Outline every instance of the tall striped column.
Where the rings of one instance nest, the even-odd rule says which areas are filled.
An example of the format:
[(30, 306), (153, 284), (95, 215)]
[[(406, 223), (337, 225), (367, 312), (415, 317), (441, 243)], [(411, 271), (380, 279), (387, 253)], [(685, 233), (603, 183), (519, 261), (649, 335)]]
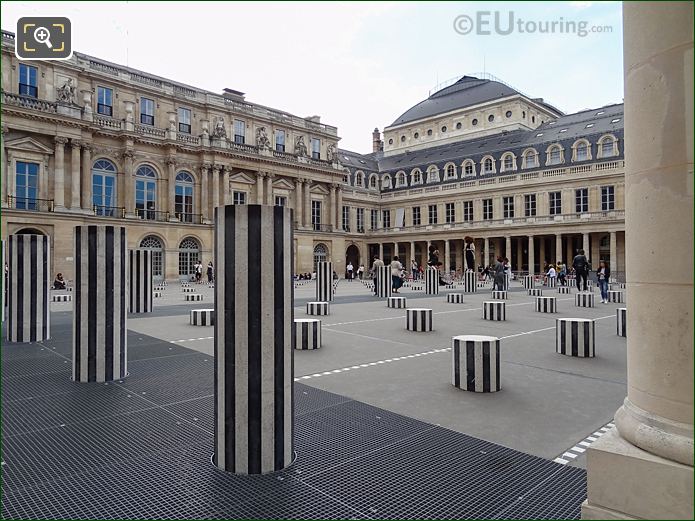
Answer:
[(472, 271), (470, 272), (464, 272), (464, 293), (472, 293), (477, 292), (477, 273)]
[(439, 282), (438, 271), (435, 267), (428, 266), (425, 272), (425, 293), (429, 295), (435, 295), (439, 293)]
[(73, 310), (73, 332), (72, 377), (77, 382), (106, 382), (124, 378), (127, 374), (127, 333), (126, 329), (127, 309), (127, 255), (126, 228), (121, 226), (91, 225), (74, 227), (74, 268), (75, 272)]
[(50, 241), (47, 236), (41, 235), (18, 234), (8, 236), (8, 263), (9, 267), (8, 288), (8, 322), (6, 326), (6, 337), (9, 342), (36, 342), (50, 339), (49, 291), (50, 287)]
[(129, 252), (129, 313), (148, 313), (152, 312), (153, 306), (153, 283), (152, 260), (152, 251), (143, 249), (131, 249)]
[(214, 344), (215, 365), (214, 464), (221, 470), (241, 474), (263, 474), (283, 469), (291, 464), (293, 455), (293, 287), (291, 278), (293, 261), (292, 211), (287, 207), (260, 205), (228, 205), (215, 208), (215, 307)]
[(391, 270), (389, 266), (377, 266), (376, 271), (376, 296), (382, 298), (387, 298), (391, 296), (392, 292), (392, 285)]
[(7, 273), (5, 269), (5, 265), (7, 264), (6, 241), (2, 239), (1, 243), (0, 258), (0, 267), (2, 267), (1, 294), (1, 302), (2, 306), (0, 310), (0, 315), (2, 323), (5, 321), (6, 302), (7, 282)]
[(317, 276), (316, 281), (316, 300), (320, 302), (328, 302), (333, 301), (334, 297), (332, 278), (333, 273), (332, 262), (328, 261), (321, 261), (317, 263), (317, 268), (316, 272)]

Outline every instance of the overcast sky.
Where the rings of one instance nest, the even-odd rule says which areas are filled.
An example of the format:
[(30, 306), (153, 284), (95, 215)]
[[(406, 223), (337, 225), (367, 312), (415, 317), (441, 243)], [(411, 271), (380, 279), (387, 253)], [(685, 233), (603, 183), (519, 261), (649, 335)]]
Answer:
[[(338, 127), (341, 148), (370, 153), (373, 127), (383, 129), (409, 108), (427, 97), (434, 85), (457, 76), (485, 70), (532, 97), (541, 97), (566, 113), (623, 101), (621, 2), (495, 3), (491, 2), (321, 3), (130, 2), (2, 2), (2, 28), (15, 32), (18, 17), (59, 15), (71, 18), (74, 50), (218, 93), (226, 87), (245, 92), (247, 100), (303, 116), (320, 115), (321, 121)], [(581, 36), (565, 23), (610, 28)], [(535, 23), (556, 22), (554, 33), (529, 32)], [(499, 12), (501, 30), (506, 31), (512, 15), (514, 31), (507, 35), (495, 34), (495, 11)], [(480, 28), (493, 34), (476, 34), (478, 16), (492, 23)], [(464, 15), (473, 20), (473, 32), (458, 34), (470, 27)]]

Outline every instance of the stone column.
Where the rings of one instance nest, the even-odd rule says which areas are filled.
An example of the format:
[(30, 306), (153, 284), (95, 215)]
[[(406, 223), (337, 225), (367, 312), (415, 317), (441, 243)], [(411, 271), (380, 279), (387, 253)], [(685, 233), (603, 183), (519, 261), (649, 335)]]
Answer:
[(411, 264), (413, 259), (414, 261), (415, 257), (415, 242), (411, 241), (410, 242), (410, 258), (406, 259), (408, 264), (407, 264), (406, 268), (410, 271), (411, 269)]
[(131, 218), (135, 216), (135, 201), (134, 178), (134, 154), (132, 150), (127, 150), (123, 152), (124, 168), (123, 183), (120, 183), (118, 196), (123, 201), (126, 212), (126, 216)]
[(172, 157), (166, 158), (166, 163), (168, 171), (168, 202), (167, 207), (169, 215), (169, 221), (178, 221), (178, 220), (175, 214), (175, 188), (176, 166), (176, 160)]
[(379, 243), (379, 259), (383, 261), (384, 253), (383, 247), (383, 243)]
[(545, 236), (541, 236), (540, 238), (539, 236), (539, 268), (540, 272), (543, 272), (544, 266), (546, 260), (545, 244), (546, 240)]
[(8, 179), (7, 175), (8, 169), (7, 167), (8, 163), (8, 157), (6, 156), (4, 142), (4, 136), (8, 129), (3, 125), (0, 131), (0, 186), (1, 191), (0, 196), (1, 200), (0, 203), (3, 208), (7, 207), (8, 189)]
[(332, 183), (329, 187), (330, 193), (330, 199), (331, 211), (329, 215), (331, 215), (331, 224), (335, 231), (342, 230), (342, 209), (337, 206), (336, 186)]
[(483, 268), (484, 268), (489, 265), (489, 258), (490, 260), (489, 251), (489, 246), (490, 242), (488, 237), (484, 237), (483, 255), (482, 260), (483, 264)]
[(306, 179), (304, 185), (304, 198), (303, 196), (304, 208), (303, 214), (304, 218), (304, 228), (312, 228), (311, 207), (311, 197), (310, 190), (312, 182), (308, 179)]
[(504, 256), (508, 258), (510, 262), (510, 266), (511, 264), (512, 252), (512, 237), (510, 236), (506, 236), (505, 239), (505, 251)]
[[(693, 4), (676, 2), (625, 2), (623, 8), (625, 103), (625, 184), (627, 281), (629, 297), (627, 352), (627, 397), (615, 416), (616, 427), (590, 446), (587, 459), (588, 497), (581, 510), (584, 519), (693, 519), (693, 272), (692, 268), (693, 202), (692, 178), (693, 166)], [(669, 269), (655, 269), (663, 264), (665, 251), (668, 255)]]
[[(264, 197), (264, 178), (265, 174), (260, 171), (256, 173), (256, 204), (260, 205), (265, 204)], [(225, 202), (226, 204), (230, 204), (226, 201)]]
[(447, 275), (447, 277), (451, 270), (450, 263), (450, 241), (447, 239), (445, 239), (445, 249), (444, 270)]
[(223, 201), (222, 205), (231, 205), (233, 201), (231, 188), (230, 184), (232, 171), (228, 166), (224, 166), (221, 173), (222, 179)]
[(551, 261), (555, 264), (558, 261), (562, 260), (562, 235), (560, 234), (556, 234), (555, 237), (555, 257), (557, 257)]
[(220, 205), (221, 192), (220, 194), (220, 173), (222, 169), (222, 166), (218, 164), (212, 164), (212, 183), (213, 187), (212, 196), (212, 200), (213, 216), (214, 214), (214, 209)]
[(616, 277), (615, 273), (617, 270), (617, 232), (611, 230), (610, 235), (610, 253), (609, 268), (611, 273), (611, 277)]
[(572, 236), (568, 236), (567, 239), (567, 255), (566, 259), (564, 259), (568, 269), (571, 268), (573, 259), (575, 255), (574, 249), (573, 246), (573, 242), (574, 238)]
[(275, 175), (272, 173), (266, 173), (266, 187), (265, 191), (266, 197), (266, 204), (271, 205), (275, 205), (273, 187), (273, 182)]
[(92, 149), (91, 144), (83, 144), (81, 157), (82, 161), (82, 171), (81, 194), (81, 208), (86, 212), (91, 212), (93, 205), (91, 170), (92, 165), (91, 154)]
[(208, 178), (211, 165), (208, 163), (203, 163), (200, 168), (201, 180), (200, 187), (200, 213), (202, 214), (201, 219), (204, 224), (209, 223), (209, 187)]
[(400, 259), (399, 252), (399, 243), (396, 241), (394, 241), (394, 256), (399, 256), (399, 260)]
[(342, 214), (343, 199), (343, 195), (342, 188), (338, 185), (336, 192), (336, 198), (337, 214), (338, 214), (337, 218), (340, 219)]
[(591, 254), (590, 249), (590, 238), (588, 233), (583, 233), (582, 248), (584, 251), (587, 258), (587, 259), (591, 260), (590, 258)]
[[(281, 470), (290, 465), (293, 459), (293, 327), (292, 288), (293, 242), (290, 208), (264, 205), (228, 205), (215, 210), (215, 303), (214, 350), (215, 376), (214, 403), (214, 464), (221, 470), (238, 474), (263, 474)], [(249, 252), (254, 252), (259, 262), (249, 262)]]
[(76, 140), (71, 140), (71, 204), (70, 206), (71, 210), (79, 210), (81, 206), (80, 204), (81, 192), (80, 151), (81, 143)]
[(523, 267), (523, 242), (521, 237), (518, 237), (516, 242), (517, 248), (517, 259), (516, 270), (518, 271), (522, 271)]
[(535, 263), (534, 240), (534, 236), (529, 234), (528, 239), (528, 271), (531, 276), (535, 273), (535, 266), (534, 268)]
[(55, 145), (54, 160), (54, 210), (65, 210), (64, 166), (64, 147), (68, 140), (63, 137), (58, 136), (54, 138)]
[(295, 179), (295, 214), (296, 226), (299, 227), (303, 226), (303, 203), (302, 199), (303, 191), (303, 179)]

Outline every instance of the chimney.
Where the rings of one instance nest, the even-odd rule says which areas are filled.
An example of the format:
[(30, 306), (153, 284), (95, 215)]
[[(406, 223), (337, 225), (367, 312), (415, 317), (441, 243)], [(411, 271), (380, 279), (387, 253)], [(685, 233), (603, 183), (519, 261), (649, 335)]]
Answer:
[(381, 140), (381, 136), (380, 132), (378, 128), (375, 128), (373, 132), (373, 152), (378, 152), (383, 151), (383, 141)]

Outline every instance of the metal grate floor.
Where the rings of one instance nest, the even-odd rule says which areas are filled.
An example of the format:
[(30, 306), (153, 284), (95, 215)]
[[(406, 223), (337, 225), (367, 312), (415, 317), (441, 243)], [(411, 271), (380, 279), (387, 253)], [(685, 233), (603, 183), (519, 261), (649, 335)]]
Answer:
[(70, 335), (67, 326), (53, 331), (57, 338), (41, 345), (4, 345), (2, 352), (2, 455), (2, 519), (112, 519), (135, 518), (172, 519), (237, 519), (260, 518), (310, 519), (515, 518), (578, 518), (586, 490), (585, 470), (561, 465), (301, 384), (295, 384), (297, 461), (286, 471), (266, 476), (233, 476), (217, 471), (210, 462), (213, 444), (213, 365), (211, 357), (140, 334), (129, 333), (129, 377), (118, 384), (76, 384), (70, 381)]

